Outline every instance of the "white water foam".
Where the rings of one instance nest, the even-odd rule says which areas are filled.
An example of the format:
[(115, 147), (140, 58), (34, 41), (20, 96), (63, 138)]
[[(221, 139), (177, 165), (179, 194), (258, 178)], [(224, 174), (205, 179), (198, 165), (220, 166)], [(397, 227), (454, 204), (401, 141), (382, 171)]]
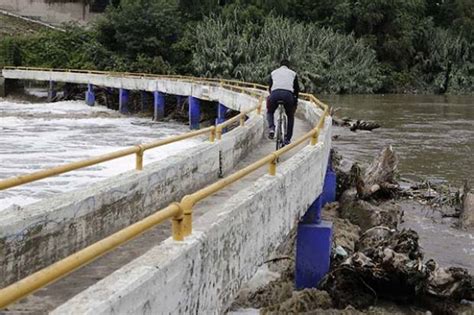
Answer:
[[(129, 146), (161, 139), (188, 131), (188, 127), (180, 124), (151, 122), (151, 119), (125, 116), (101, 106), (90, 107), (79, 101), (34, 104), (26, 103), (15, 103), (0, 99), (0, 179), (21, 175), (115, 151)], [(23, 206), (59, 193), (73, 190), (111, 176), (133, 169), (135, 165), (135, 156), (129, 156), (122, 158), (6, 190), (0, 191), (0, 211), (15, 204)], [(201, 142), (200, 138), (182, 141), (146, 151), (144, 157), (144, 164), (160, 160), (189, 148)]]

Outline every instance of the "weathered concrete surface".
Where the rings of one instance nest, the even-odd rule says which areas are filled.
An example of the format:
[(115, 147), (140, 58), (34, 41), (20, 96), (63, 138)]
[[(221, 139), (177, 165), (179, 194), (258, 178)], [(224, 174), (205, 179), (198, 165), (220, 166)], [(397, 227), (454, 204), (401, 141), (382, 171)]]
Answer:
[(255, 115), (249, 119), (244, 127), (235, 129), (224, 135), (223, 140), (212, 144), (207, 142), (194, 148), (183, 154), (145, 166), (144, 171), (131, 171), (104, 181), (85, 189), (67, 193), (26, 206), (20, 209), (11, 209), (3, 211), (0, 223), (0, 288), (56, 261), (146, 216), (180, 198), (187, 193), (192, 192), (217, 179), (221, 172), (227, 172), (236, 165), (263, 136), (263, 117)]
[[(56, 309), (52, 314), (105, 314), (118, 313), (122, 314), (191, 313), (211, 314), (224, 312), (230, 304), (242, 282), (248, 280), (260, 265), (296, 223), (298, 219), (321, 192), (331, 140), (330, 126), (332, 122), (327, 118), (324, 131), (320, 136), (321, 142), (316, 146), (307, 146), (279, 166), (277, 176), (265, 175), (251, 184), (247, 183), (242, 190), (228, 194), (224, 192), (205, 200), (203, 205), (197, 205), (195, 211), (204, 211), (202, 216), (195, 220), (193, 234), (182, 243), (174, 242), (169, 239)], [(304, 115), (306, 110), (312, 110), (304, 108), (299, 111)]]
[(0, 97), (5, 97), (6, 95), (5, 78), (1, 76), (0, 77)]
[(160, 79), (144, 77), (126, 76), (117, 76), (82, 73), (45, 71), (15, 70), (3, 69), (2, 71), (4, 78), (16, 79), (63, 82), (82, 84), (90, 84), (115, 88), (121, 88), (131, 90), (140, 90), (153, 92), (158, 91), (169, 94), (180, 95), (193, 96), (201, 99), (217, 101), (223, 104), (227, 107), (239, 111), (249, 109), (255, 106), (258, 100), (250, 96), (218, 86), (194, 83), (189, 81), (179, 81), (168, 79)]

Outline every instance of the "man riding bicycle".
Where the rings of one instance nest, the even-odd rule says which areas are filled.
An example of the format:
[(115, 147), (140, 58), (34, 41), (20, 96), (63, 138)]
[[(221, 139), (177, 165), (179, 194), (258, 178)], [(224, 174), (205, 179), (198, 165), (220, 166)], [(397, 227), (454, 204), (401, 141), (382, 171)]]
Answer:
[(299, 92), (299, 87), (297, 75), (293, 70), (289, 69), (289, 61), (285, 59), (280, 62), (280, 67), (273, 71), (272, 71), (269, 83), (269, 89), (270, 95), (267, 101), (267, 118), (269, 129), (268, 137), (273, 140), (275, 133), (274, 114), (278, 106), (278, 102), (283, 102), (286, 114), (288, 118), (288, 123), (285, 144), (289, 144), (291, 140), (293, 131), (294, 121), (294, 115), (297, 107), (297, 103)]

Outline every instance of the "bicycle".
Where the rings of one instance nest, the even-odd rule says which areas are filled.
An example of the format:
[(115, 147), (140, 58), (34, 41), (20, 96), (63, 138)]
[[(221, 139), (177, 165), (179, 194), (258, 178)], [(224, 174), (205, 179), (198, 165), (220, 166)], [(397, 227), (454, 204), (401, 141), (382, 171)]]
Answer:
[(283, 101), (279, 101), (277, 102), (278, 106), (278, 118), (276, 126), (275, 134), (276, 142), (276, 150), (278, 150), (283, 147), (284, 147), (286, 143), (285, 142), (287, 131), (287, 127), (288, 119), (285, 110)]

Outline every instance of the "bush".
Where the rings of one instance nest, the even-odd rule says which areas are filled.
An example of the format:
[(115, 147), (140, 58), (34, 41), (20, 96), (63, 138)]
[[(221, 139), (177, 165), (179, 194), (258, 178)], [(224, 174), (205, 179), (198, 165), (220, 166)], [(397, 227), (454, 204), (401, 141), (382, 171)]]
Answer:
[(299, 74), (303, 89), (313, 92), (336, 93), (373, 93), (380, 87), (381, 77), (375, 52), (353, 36), (340, 34), (328, 28), (322, 28), (312, 24), (305, 24), (278, 17), (269, 17), (265, 19), (262, 26), (255, 23), (242, 24), (236, 11), (233, 18), (223, 19), (219, 17), (208, 18), (198, 24), (192, 36), (197, 40), (193, 50), (193, 58), (192, 63), (197, 74), (212, 77), (234, 78), (247, 81), (266, 83), (270, 72), (278, 66), (279, 61), (283, 58), (289, 59), (295, 69)]

